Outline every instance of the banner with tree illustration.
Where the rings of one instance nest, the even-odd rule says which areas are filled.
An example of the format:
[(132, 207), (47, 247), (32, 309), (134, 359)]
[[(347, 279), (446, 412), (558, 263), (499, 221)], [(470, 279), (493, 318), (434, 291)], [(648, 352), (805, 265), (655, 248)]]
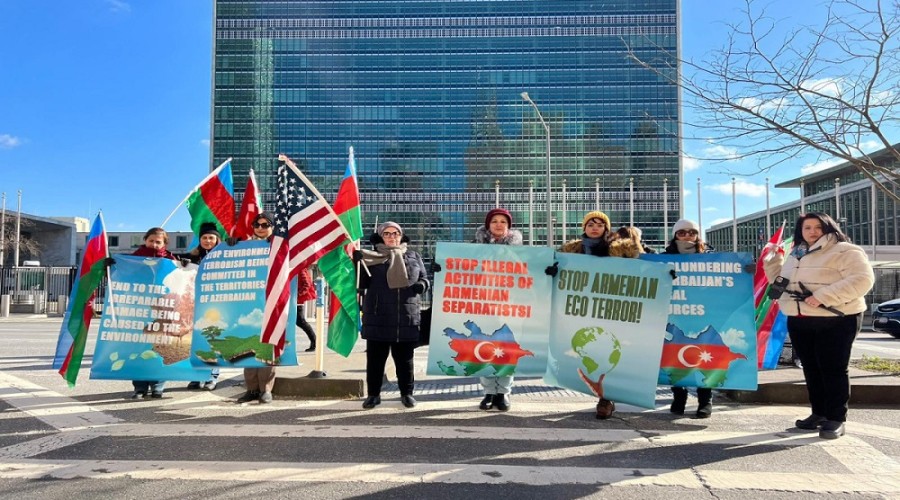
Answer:
[(643, 255), (640, 259), (673, 264), (677, 275), (674, 284), (658, 378), (660, 384), (684, 387), (704, 387), (720, 389), (757, 390), (757, 350), (755, 316), (753, 297), (753, 267), (748, 253), (709, 253), (705, 254), (667, 254)]
[(138, 380), (207, 380), (211, 370), (194, 368), (189, 361), (191, 347), (194, 310), (194, 282), (196, 267), (183, 268), (170, 259), (148, 258), (132, 256), (115, 256), (115, 263), (110, 270), (109, 286), (106, 293), (97, 341), (92, 360), (90, 377), (94, 379)]
[(442, 268), (435, 274), (432, 307), (432, 322), (427, 373), (434, 375), (471, 376), (543, 375), (546, 365), (550, 310), (551, 278), (544, 271), (552, 263), (553, 251), (548, 248), (438, 242), (434, 261)]
[(547, 383), (616, 401), (648, 408), (654, 408), (660, 354), (662, 347), (672, 283), (670, 266), (636, 259), (610, 257), (602, 258), (577, 254), (557, 253), (558, 271), (554, 281), (548, 360), (544, 379)]
[(261, 342), (260, 335), (262, 327), (268, 266), (269, 244), (265, 241), (242, 241), (234, 245), (220, 244), (207, 254), (200, 263), (196, 284), (197, 302), (194, 311), (193, 334), (191, 361), (195, 366), (246, 367), (261, 367), (275, 365), (297, 365), (295, 334), (296, 314), (296, 280), (290, 285), (291, 296), (286, 327), (285, 350), (279, 358), (273, 358), (273, 345)]

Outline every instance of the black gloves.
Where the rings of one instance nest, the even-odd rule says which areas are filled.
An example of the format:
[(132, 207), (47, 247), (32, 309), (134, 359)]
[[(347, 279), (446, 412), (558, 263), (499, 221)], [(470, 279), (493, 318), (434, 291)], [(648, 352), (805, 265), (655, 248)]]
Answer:
[(180, 261), (182, 267), (187, 267), (190, 263), (191, 265), (191, 260), (188, 258), (181, 258)]
[(424, 293), (426, 289), (426, 285), (422, 282), (417, 282), (410, 287), (412, 291), (418, 295)]
[(352, 256), (352, 260), (355, 264), (360, 262), (363, 258), (363, 254), (361, 250), (354, 250)]
[(438, 272), (442, 271), (442, 267), (436, 260), (432, 262), (431, 267), (431, 271), (435, 273)]
[(673, 280), (677, 278), (677, 275), (675, 270), (674, 269), (670, 269), (669, 272)]
[(229, 237), (225, 239), (225, 241), (228, 246), (233, 246), (239, 241), (238, 238), (234, 237)]
[(750, 274), (755, 274), (756, 270), (756, 265), (754, 264), (745, 264), (743, 267), (743, 272)]
[(555, 277), (557, 274), (559, 269), (558, 266), (558, 262), (554, 262), (552, 265), (545, 268), (545, 274), (550, 275), (548, 276)]
[(108, 257), (104, 259), (104, 265), (108, 268), (114, 264), (116, 263), (115, 259), (111, 257)]

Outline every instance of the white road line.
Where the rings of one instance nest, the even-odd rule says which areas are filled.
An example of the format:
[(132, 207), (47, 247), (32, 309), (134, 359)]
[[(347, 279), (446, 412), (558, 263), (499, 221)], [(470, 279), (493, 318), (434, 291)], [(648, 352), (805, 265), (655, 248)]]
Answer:
[(96, 438), (99, 434), (89, 431), (70, 431), (68, 432), (62, 432), (10, 446), (0, 449), (0, 467), (4, 467), (9, 460), (16, 460), (23, 459), (73, 445)]
[(88, 405), (50, 390), (26, 380), (16, 377), (4, 372), (0, 372), (0, 391), (0, 397), (13, 406), (29, 415), (39, 419), (48, 425), (60, 430), (79, 429), (121, 423), (120, 419), (97, 410)]
[(900, 493), (900, 476), (888, 477), (881, 474), (839, 474), (780, 472), (752, 472), (709, 470), (704, 469), (699, 472), (708, 488), (734, 490), (738, 489), (755, 490), (761, 489), (778, 491), (823, 493), (851, 493), (866, 492), (891, 494), (891, 498)]

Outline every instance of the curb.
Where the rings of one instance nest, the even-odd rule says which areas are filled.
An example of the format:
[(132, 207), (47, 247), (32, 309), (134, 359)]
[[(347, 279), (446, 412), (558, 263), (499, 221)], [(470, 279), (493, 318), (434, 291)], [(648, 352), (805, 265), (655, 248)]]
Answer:
[(312, 373), (305, 377), (276, 377), (273, 391), (274, 395), (284, 398), (321, 399), (355, 399), (363, 396), (364, 381), (360, 379), (351, 379), (331, 378)]
[[(806, 405), (809, 401), (806, 387), (804, 383), (768, 383), (759, 385), (757, 391), (723, 390), (722, 394), (733, 401), (741, 403), (784, 404), (795, 405)], [(851, 379), (851, 392), (850, 403), (860, 405), (900, 405), (900, 385), (880, 385), (854, 384)]]

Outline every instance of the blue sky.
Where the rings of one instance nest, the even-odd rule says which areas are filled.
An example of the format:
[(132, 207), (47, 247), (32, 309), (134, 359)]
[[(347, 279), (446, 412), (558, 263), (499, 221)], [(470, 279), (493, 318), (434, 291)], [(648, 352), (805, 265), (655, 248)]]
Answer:
[[(22, 211), (41, 216), (78, 216), (90, 218), (101, 208), (109, 230), (142, 231), (161, 222), (182, 201), (188, 190), (208, 173), (209, 151), (212, 0), (81, 0), (73, 3), (50, 0), (4, 0), (0, 2), (0, 90), (0, 191), (6, 192), (6, 210), (16, 210), (16, 190), (22, 189)], [(723, 46), (727, 30), (725, 23), (739, 21), (743, 1), (682, 0), (682, 54), (685, 59), (702, 59), (709, 50)], [(697, 177), (702, 178), (703, 227), (731, 217), (731, 175), (718, 173), (726, 167), (690, 159), (685, 163), (685, 216), (697, 220)], [(738, 216), (765, 209), (764, 177), (771, 177), (770, 185), (798, 176), (820, 158), (798, 158), (767, 174), (739, 178)], [(766, 3), (771, 14), (789, 24), (811, 21), (822, 9), (820, 0), (796, 0)], [(701, 140), (684, 143), (685, 153), (701, 158), (714, 153), (715, 144)], [(770, 189), (772, 207), (799, 198), (797, 189)], [(182, 207), (165, 227), (171, 230), (189, 230), (188, 212)], [(741, 170), (741, 164), (728, 164), (727, 168)]]

